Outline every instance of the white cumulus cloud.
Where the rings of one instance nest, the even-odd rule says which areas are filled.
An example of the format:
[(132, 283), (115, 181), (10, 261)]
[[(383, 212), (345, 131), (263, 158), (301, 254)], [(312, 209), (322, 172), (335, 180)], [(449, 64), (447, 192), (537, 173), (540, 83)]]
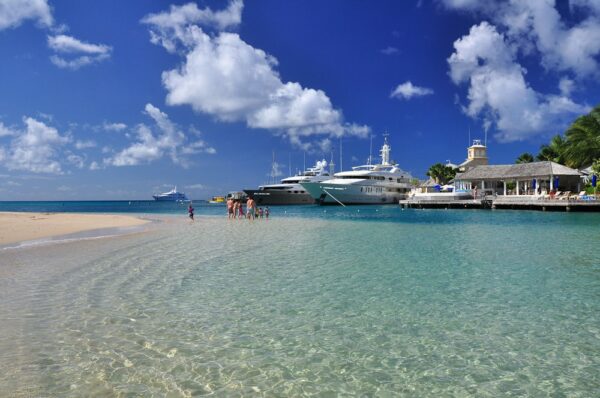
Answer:
[(202, 153), (212, 154), (216, 152), (214, 148), (208, 146), (204, 141), (198, 140), (191, 141), (167, 115), (159, 109), (151, 104), (145, 105), (145, 114), (151, 118), (154, 122), (154, 126), (151, 127), (144, 124), (140, 124), (135, 128), (136, 140), (131, 145), (112, 156), (104, 159), (104, 165), (121, 166), (130, 166), (149, 163), (156, 160), (160, 159), (166, 155), (169, 156), (174, 163), (187, 167), (189, 163), (187, 155)]
[(391, 46), (389, 46), (379, 51), (385, 55), (391, 55), (395, 54), (399, 52), (398, 48)]
[(202, 184), (198, 183), (196, 184), (186, 185), (185, 188), (190, 189), (203, 189), (206, 187)]
[[(220, 19), (213, 17), (220, 14), (209, 9), (199, 10), (195, 5), (173, 6), (166, 12), (147, 16), (141, 21), (149, 25), (153, 43), (162, 45), (168, 51), (182, 53), (186, 60), (177, 68), (162, 73), (162, 82), (168, 92), (166, 101), (170, 105), (189, 105), (196, 111), (212, 115), (222, 121), (245, 121), (249, 127), (267, 129), (288, 135), (291, 142), (301, 143), (301, 138), (316, 135), (354, 135), (367, 136), (369, 127), (345, 123), (341, 111), (334, 108), (329, 97), (322, 90), (303, 87), (297, 82), (283, 82), (276, 69), (278, 62), (273, 56), (248, 44), (236, 33), (227, 32), (221, 30), (241, 23), (242, 1), (232, 1), (223, 13), (228, 16)], [(200, 26), (220, 29), (212, 36)]]
[(14, 135), (14, 131), (12, 130), (6, 126), (1, 122), (0, 123), (0, 137), (6, 136), (10, 136)]
[(77, 140), (75, 143), (75, 145), (76, 149), (80, 149), (78, 150), (92, 148), (97, 146), (96, 142), (95, 142), (91, 140)]
[(53, 25), (53, 19), (51, 10), (46, 0), (2, 0), (0, 3), (0, 30), (17, 27), (27, 20), (33, 20), (38, 24), (45, 27), (49, 27)]
[(61, 33), (69, 28), (65, 25), (55, 25), (51, 7), (46, 0), (0, 0), (0, 30), (17, 27), (27, 20), (34, 20), (39, 27), (45, 28), (55, 33), (47, 38), (48, 45), (55, 53), (50, 56), (50, 62), (59, 67), (74, 70), (109, 58), (113, 48), (104, 44), (93, 44), (84, 42), (76, 38)]
[(101, 54), (105, 54), (111, 51), (111, 46), (92, 44), (81, 41), (73, 37), (62, 34), (60, 35), (52, 36), (48, 36), (48, 43), (49, 47), (57, 52), (64, 53), (84, 53), (97, 55)]
[(495, 27), (486, 22), (472, 27), (469, 34), (455, 41), (454, 45), (455, 51), (448, 60), (451, 78), (455, 84), (469, 83), (468, 102), (465, 112), (472, 117), (482, 116), (486, 125), (495, 124), (498, 131), (495, 138), (506, 142), (521, 140), (540, 134), (555, 134), (558, 126), (562, 126), (575, 115), (587, 111), (589, 107), (577, 104), (565, 95), (544, 95), (535, 91), (525, 80), (525, 69), (516, 61), (514, 51), (507, 42), (503, 34), (499, 33)]
[(116, 132), (122, 131), (123, 130), (127, 128), (127, 125), (123, 123), (109, 123), (105, 122), (104, 124), (103, 122), (102, 128), (107, 131)]
[(171, 5), (169, 12), (163, 12), (155, 14), (150, 14), (143, 18), (142, 22), (152, 26), (151, 35), (151, 40), (153, 44), (161, 45), (171, 52), (175, 52), (178, 47), (178, 41), (188, 45), (193, 45), (194, 40), (193, 33), (189, 31), (188, 27), (196, 24), (211, 28), (222, 30), (237, 26), (241, 23), (241, 16), (243, 9), (243, 0), (232, 0), (229, 5), (225, 10), (214, 12), (210, 8), (203, 9), (199, 9), (195, 3), (189, 3), (181, 6)]
[(400, 84), (391, 92), (390, 97), (393, 98), (406, 99), (410, 99), (414, 97), (419, 97), (433, 94), (434, 92), (432, 89), (413, 85), (411, 81), (407, 81), (407, 82)]
[(112, 51), (112, 47), (102, 44), (93, 44), (82, 41), (71, 36), (61, 34), (54, 36), (48, 36), (48, 46), (57, 53), (50, 57), (52, 63), (61, 68), (77, 69), (83, 66), (102, 61), (110, 57)]
[(470, 11), (489, 19), (497, 26), (502, 28), (507, 38), (517, 49), (525, 54), (536, 52), (541, 57), (542, 65), (548, 70), (573, 73), (581, 78), (598, 76), (598, 55), (600, 55), (600, 3), (596, 0), (571, 0), (570, 5), (572, 10), (577, 9), (583, 17), (573, 21), (563, 18), (557, 8), (554, 0), (536, 0), (532, 1), (518, 0), (490, 1), (466, 0), (441, 0), (448, 8), (453, 9)]
[(11, 142), (9, 150), (5, 152), (4, 164), (7, 169), (12, 170), (22, 170), (37, 173), (50, 173), (59, 174), (63, 172), (59, 160), (60, 159), (59, 148), (69, 142), (68, 137), (60, 135), (57, 129), (49, 126), (42, 122), (30, 117), (25, 117), (23, 121), (25, 125), (25, 129), (16, 131), (12, 134), (15, 138)]

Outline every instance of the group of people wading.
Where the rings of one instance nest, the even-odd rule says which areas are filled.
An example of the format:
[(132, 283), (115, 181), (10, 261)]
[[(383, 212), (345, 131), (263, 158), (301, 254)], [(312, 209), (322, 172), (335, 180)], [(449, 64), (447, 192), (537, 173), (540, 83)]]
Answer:
[(250, 197), (246, 203), (246, 212), (244, 212), (243, 204), (241, 200), (227, 199), (227, 210), (229, 219), (242, 219), (244, 218), (249, 219), (264, 218), (268, 219), (270, 212), (269, 207), (266, 207), (265, 209), (257, 207), (254, 199)]

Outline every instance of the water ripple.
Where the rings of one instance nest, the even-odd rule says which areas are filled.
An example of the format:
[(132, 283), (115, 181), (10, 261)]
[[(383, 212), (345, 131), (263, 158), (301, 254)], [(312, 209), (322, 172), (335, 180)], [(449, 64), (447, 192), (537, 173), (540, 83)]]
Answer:
[(594, 254), (585, 251), (595, 243), (596, 227), (587, 224), (546, 225), (543, 230), (524, 223), (486, 223), (471, 214), (469, 222), (435, 222), (430, 213), (416, 213), (417, 222), (402, 222), (290, 217), (252, 222), (201, 217), (194, 225), (172, 219), (150, 234), (26, 250), (4, 256), (10, 265), (0, 267), (0, 395), (33, 396), (129, 395), (218, 396), (330, 396), (347, 395), (386, 396), (595, 396), (600, 390), (600, 322), (600, 280)]

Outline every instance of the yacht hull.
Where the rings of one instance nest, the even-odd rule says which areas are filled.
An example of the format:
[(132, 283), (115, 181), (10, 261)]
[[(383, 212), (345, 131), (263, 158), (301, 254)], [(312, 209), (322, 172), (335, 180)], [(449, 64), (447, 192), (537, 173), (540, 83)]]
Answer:
[(316, 203), (315, 199), (306, 193), (289, 193), (286, 191), (256, 190), (249, 189), (244, 191), (247, 195), (253, 197), (257, 205), (297, 205), (314, 204)]
[(184, 202), (191, 201), (186, 197), (167, 197), (155, 195), (153, 195), (154, 200), (157, 201), (176, 202)]
[(354, 185), (346, 185), (322, 183), (302, 183), (302, 185), (317, 202), (322, 205), (338, 205), (342, 204), (347, 205), (359, 205), (371, 204), (375, 205), (388, 204), (397, 204), (399, 200), (407, 198), (407, 193), (388, 191), (385, 187)]

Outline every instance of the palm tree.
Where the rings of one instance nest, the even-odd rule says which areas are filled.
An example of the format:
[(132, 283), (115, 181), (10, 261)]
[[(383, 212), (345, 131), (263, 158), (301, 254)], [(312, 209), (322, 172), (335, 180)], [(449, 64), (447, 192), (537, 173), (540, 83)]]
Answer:
[(454, 178), (456, 174), (456, 170), (450, 166), (444, 165), (440, 163), (436, 163), (430, 167), (426, 174), (428, 176), (432, 178), (439, 184), (445, 184)]
[(560, 164), (564, 164), (564, 154), (566, 147), (566, 142), (564, 138), (560, 134), (556, 134), (552, 139), (548, 145), (541, 145), (540, 151), (536, 157), (536, 160), (541, 161), (550, 161), (555, 162)]
[(597, 105), (589, 114), (581, 116), (575, 120), (565, 133), (566, 139), (566, 147), (564, 153), (564, 157), (567, 165), (574, 168), (579, 168), (591, 165), (596, 159), (600, 158), (600, 105)]
[(534, 161), (534, 158), (532, 154), (525, 152), (527, 153), (523, 153), (516, 159), (515, 163), (518, 164), (526, 163), (530, 163)]

